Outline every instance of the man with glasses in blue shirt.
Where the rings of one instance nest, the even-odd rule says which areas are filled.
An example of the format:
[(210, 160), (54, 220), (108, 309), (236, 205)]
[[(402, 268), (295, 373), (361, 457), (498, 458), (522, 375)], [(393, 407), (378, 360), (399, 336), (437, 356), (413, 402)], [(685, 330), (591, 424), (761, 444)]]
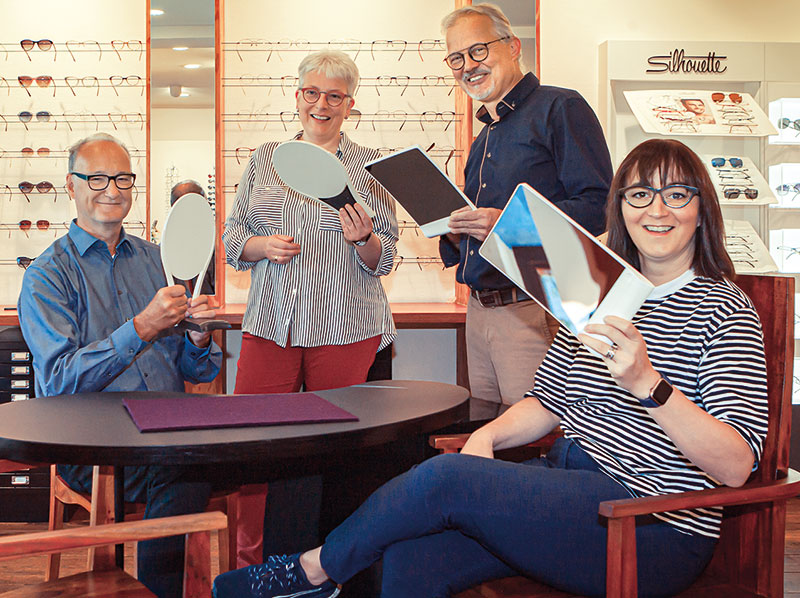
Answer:
[(521, 44), (501, 10), (490, 3), (461, 8), (444, 17), (441, 26), (446, 37), (447, 63), (460, 87), (473, 99), (483, 104), (476, 115), (485, 125), (472, 144), (465, 169), (465, 192), (478, 209), (465, 208), (452, 213), (449, 223), (452, 232), (440, 238), (440, 252), (446, 266), (458, 265), (456, 279), (470, 287), (466, 326), (468, 367), (472, 396), (505, 404), (518, 402), (532, 385), (533, 375), (552, 341), (558, 323), (477, 253), (518, 183), (526, 182), (595, 235), (604, 231), (604, 209), (612, 174), (610, 156), (599, 121), (589, 105), (576, 91), (541, 85), (532, 73), (523, 74), (520, 64)]
[[(66, 187), (78, 210), (67, 234), (58, 239), (26, 269), (18, 305), (21, 330), (33, 356), (37, 397), (103, 391), (184, 391), (184, 382), (207, 382), (216, 377), (221, 365), (221, 351), (211, 344), (210, 333), (190, 332), (185, 336), (168, 333), (184, 317), (214, 317), (206, 296), (189, 301), (184, 285), (166, 284), (158, 246), (126, 233), (122, 224), (131, 209), (134, 180), (128, 150), (115, 137), (98, 133), (75, 144), (69, 149), (69, 170)], [(125, 499), (130, 502), (146, 502), (146, 517), (150, 518), (204, 511), (212, 488), (200, 473), (174, 467), (125, 467)], [(159, 597), (181, 597), (183, 563), (183, 537), (176, 537), (139, 543), (139, 579)], [(74, 490), (91, 492), (91, 466), (59, 466), (59, 473)]]

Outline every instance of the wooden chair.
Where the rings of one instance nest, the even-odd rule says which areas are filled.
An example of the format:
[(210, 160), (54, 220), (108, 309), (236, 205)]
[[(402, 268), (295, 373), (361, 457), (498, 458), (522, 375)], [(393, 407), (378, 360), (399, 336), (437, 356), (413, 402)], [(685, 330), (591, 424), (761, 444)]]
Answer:
[[(794, 343), (794, 278), (742, 275), (735, 282), (751, 299), (761, 319), (766, 350), (769, 412), (768, 432), (759, 468), (741, 488), (725, 487), (685, 493), (601, 502), (598, 513), (608, 521), (607, 566), (607, 596), (613, 598), (631, 598), (637, 596), (637, 578), (635, 525), (637, 516), (675, 510), (717, 506), (724, 507), (721, 536), (712, 560), (703, 574), (681, 597), (726, 598), (762, 597), (771, 598), (783, 596), (783, 586), (786, 500), (800, 493), (800, 474), (788, 468), (791, 425), (791, 404)], [(460, 594), (457, 598), (534, 598), (571, 596), (524, 577), (513, 577), (485, 583)], [(453, 452), (467, 439), (450, 436), (430, 439), (434, 447)], [(552, 435), (545, 439), (552, 442)]]
[[(184, 598), (207, 598), (211, 595), (210, 531), (218, 531), (221, 538), (225, 534), (226, 516), (219, 512), (211, 512), (139, 521), (80, 527), (55, 531), (22, 534), (0, 538), (0, 561), (27, 556), (53, 553), (71, 549), (92, 547), (178, 535), (186, 535), (186, 553), (184, 571)], [(0, 597), (31, 598), (101, 598), (154, 598), (153, 594), (139, 582), (111, 563), (96, 566), (94, 570), (2, 593)]]
[[(93, 471), (92, 495), (74, 491), (56, 471), (56, 465), (51, 465), (50, 481), (49, 530), (63, 529), (65, 504), (76, 505), (89, 513), (89, 526), (106, 524), (114, 522), (113, 478), (112, 468), (94, 466)], [(239, 491), (212, 494), (206, 511), (220, 511), (227, 516), (227, 533), (219, 533), (219, 564), (221, 573), (235, 568), (236, 562)], [(59, 578), (61, 553), (53, 552), (48, 555), (48, 564), (44, 580), (49, 581)], [(143, 520), (145, 507), (143, 503), (127, 503), (125, 521)], [(89, 549), (87, 569), (92, 570), (96, 551)]]

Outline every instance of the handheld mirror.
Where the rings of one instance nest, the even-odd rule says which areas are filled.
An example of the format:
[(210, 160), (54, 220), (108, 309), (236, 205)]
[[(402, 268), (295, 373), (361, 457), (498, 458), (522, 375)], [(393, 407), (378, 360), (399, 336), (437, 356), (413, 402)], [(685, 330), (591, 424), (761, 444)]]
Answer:
[(300, 194), (319, 200), (337, 211), (347, 204), (359, 203), (371, 219), (375, 216), (374, 211), (364, 202), (359, 194), (354, 188), (342, 163), (334, 154), (315, 144), (300, 140), (293, 140), (281, 144), (273, 151), (272, 164), (277, 174), (285, 184)]
[[(168, 285), (174, 284), (174, 277), (184, 280), (195, 280), (192, 298), (196, 299), (200, 294), (202, 283), (215, 248), (216, 227), (214, 214), (207, 200), (199, 194), (189, 193), (179, 198), (171, 208), (167, 215), (162, 234), (161, 247), (161, 258)], [(177, 327), (203, 331), (220, 328), (230, 328), (229, 323), (218, 320), (209, 320), (203, 323), (184, 320)]]

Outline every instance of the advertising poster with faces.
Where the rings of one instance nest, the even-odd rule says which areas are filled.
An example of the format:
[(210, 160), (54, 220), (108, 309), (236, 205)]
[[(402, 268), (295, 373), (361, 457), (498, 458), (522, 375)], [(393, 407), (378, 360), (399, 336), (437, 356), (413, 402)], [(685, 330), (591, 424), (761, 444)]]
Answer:
[(729, 205), (747, 206), (777, 204), (778, 202), (772, 189), (756, 167), (754, 162), (746, 156), (726, 155), (713, 155), (707, 154), (701, 156), (704, 163), (716, 188), (720, 203), (724, 206)]
[(39, 0), (35, 20), (27, 10), (6, 10), (0, 23), (0, 217), (0, 305), (16, 305), (25, 267), (58, 237), (65, 234), (77, 212), (65, 186), (68, 167), (67, 150), (73, 143), (96, 132), (105, 132), (115, 136), (126, 144), (132, 155), (132, 169), (137, 174), (133, 205), (125, 226), (130, 233), (145, 237), (147, 176), (145, 154), (147, 137), (146, 76), (146, 3), (142, 1), (111, 3), (100, 0), (75, 0), (68, 3), (56, 0)]
[[(234, 205), (236, 188), (252, 152), (264, 142), (290, 140), (302, 129), (296, 109), (297, 66), (308, 53), (328, 49), (345, 51), (358, 66), (361, 78), (350, 117), (344, 121), (343, 131), (356, 143), (387, 154), (414, 144), (421, 146), (454, 181), (457, 158), (462, 153), (454, 147), (456, 119), (463, 116), (455, 113), (455, 82), (444, 61), (445, 49), (438, 23), (453, 7), (452, 0), (414, 0), (392, 4), (355, 0), (344, 5), (316, 0), (305, 3), (302, 11), (289, 4), (274, 4), (268, 12), (256, 0), (226, 0), (222, 40), (223, 144), (225, 179), (218, 181), (218, 204), (224, 202), (226, 216)], [(445, 270), (438, 254), (438, 239), (427, 239), (398, 204), (399, 240), (394, 272), (382, 279), (390, 302), (445, 302), (454, 300), (454, 269)], [(226, 303), (245, 303), (250, 281), (249, 272), (237, 272), (226, 266)]]
[(765, 113), (748, 93), (744, 93), (700, 90), (637, 90), (623, 92), (625, 97), (644, 132), (668, 135), (741, 136), (757, 137), (777, 134), (776, 130)]

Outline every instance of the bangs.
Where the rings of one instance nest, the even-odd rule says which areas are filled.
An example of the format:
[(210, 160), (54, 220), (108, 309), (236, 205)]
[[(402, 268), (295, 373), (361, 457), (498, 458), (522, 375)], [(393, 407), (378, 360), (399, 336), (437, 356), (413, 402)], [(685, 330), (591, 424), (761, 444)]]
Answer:
[[(682, 183), (697, 188), (701, 187), (701, 182), (696, 174), (698, 165), (689, 160), (686, 152), (672, 151), (664, 152), (662, 147), (659, 152), (643, 152), (635, 162), (631, 164), (623, 186), (640, 184), (656, 188), (678, 183)], [(668, 148), (673, 150), (678, 148)]]

